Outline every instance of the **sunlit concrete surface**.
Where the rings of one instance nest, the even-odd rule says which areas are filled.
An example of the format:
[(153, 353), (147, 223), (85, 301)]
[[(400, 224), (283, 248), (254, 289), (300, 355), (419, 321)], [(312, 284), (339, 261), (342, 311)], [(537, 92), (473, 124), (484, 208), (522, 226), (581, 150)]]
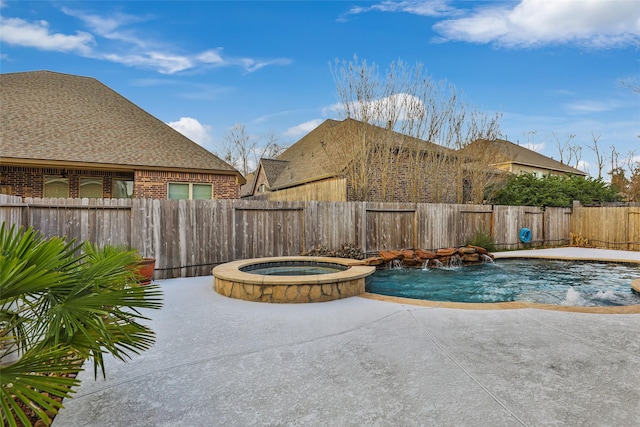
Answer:
[(529, 425), (640, 426), (640, 314), (590, 314), (525, 308), (517, 310), (473, 310), (403, 304), (359, 297), (314, 304), (268, 304), (227, 298), (213, 291), (213, 276), (158, 281), (165, 293), (165, 307), (158, 311), (147, 311), (158, 339), (154, 347), (126, 363), (108, 359), (107, 378), (94, 381), (90, 362), (79, 378), (83, 381), (73, 398), (64, 400), (65, 407), (53, 422), (54, 427), (93, 426), (246, 426), (250, 425), (315, 426), (507, 426)]
[(592, 248), (568, 247), (561, 247), (557, 248), (524, 250), (501, 252), (496, 252), (494, 255), (496, 259), (505, 258), (539, 258), (569, 260), (602, 261), (640, 263), (640, 252), (636, 251), (628, 251)]

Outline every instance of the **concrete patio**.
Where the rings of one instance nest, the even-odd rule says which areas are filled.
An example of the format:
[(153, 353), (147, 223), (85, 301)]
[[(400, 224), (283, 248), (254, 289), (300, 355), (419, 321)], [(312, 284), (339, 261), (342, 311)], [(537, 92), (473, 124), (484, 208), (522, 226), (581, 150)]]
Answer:
[[(230, 299), (214, 292), (212, 276), (158, 281), (164, 290), (165, 308), (148, 312), (158, 340), (154, 347), (125, 364), (108, 359), (107, 378), (94, 381), (91, 364), (79, 377), (83, 382), (72, 399), (65, 399), (65, 407), (54, 420), (53, 427), (96, 426), (236, 426), (259, 425), (318, 426), (494, 426), (581, 425), (640, 426), (640, 314), (597, 314), (533, 309), (473, 310), (413, 305), (359, 297), (314, 304), (269, 304)], [(603, 255), (640, 263), (640, 253), (609, 251)], [(567, 249), (556, 255), (595, 256), (594, 252)]]

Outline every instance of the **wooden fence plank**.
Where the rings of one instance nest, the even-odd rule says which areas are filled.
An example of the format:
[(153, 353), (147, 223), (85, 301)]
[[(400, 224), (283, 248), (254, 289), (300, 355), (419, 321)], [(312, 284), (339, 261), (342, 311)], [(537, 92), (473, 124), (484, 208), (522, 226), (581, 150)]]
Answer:
[[(345, 243), (358, 245), (370, 254), (380, 249), (396, 249), (411, 248), (432, 249), (464, 245), (477, 231), (492, 232), (498, 249), (517, 249), (539, 244), (560, 245), (568, 242), (569, 232), (580, 234), (598, 247), (640, 250), (640, 209), (636, 207), (609, 207), (597, 208), (577, 206), (572, 209), (511, 206), (352, 202), (305, 202), (237, 200), (186, 201), (139, 199), (63, 199), (13, 198), (4, 195), (0, 199), (0, 219), (11, 224), (31, 225), (47, 237), (54, 236), (93, 241), (100, 245), (113, 244), (135, 247), (144, 257), (156, 257), (156, 279), (163, 278), (209, 274), (214, 265), (236, 259), (266, 256), (295, 255), (319, 245), (335, 250)], [(533, 243), (526, 245), (519, 241), (519, 232), (524, 226), (532, 230)]]

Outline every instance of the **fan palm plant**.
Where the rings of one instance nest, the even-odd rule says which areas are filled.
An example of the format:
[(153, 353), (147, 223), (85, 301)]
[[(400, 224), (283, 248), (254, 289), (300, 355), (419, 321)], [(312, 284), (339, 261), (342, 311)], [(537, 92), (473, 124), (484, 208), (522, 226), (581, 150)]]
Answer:
[(32, 229), (22, 230), (8, 229), (3, 224), (0, 228), (0, 402), (3, 424), (13, 426), (31, 424), (24, 408), (31, 410), (48, 425), (51, 421), (46, 411), (55, 414), (60, 407), (62, 398), (69, 396), (78, 381), (66, 374), (78, 371), (85, 359), (92, 358), (96, 377), (99, 369), (105, 377), (104, 353), (110, 354), (123, 361), (149, 348), (154, 342), (154, 332), (140, 322), (148, 319), (138, 309), (159, 309), (162, 305), (162, 295), (158, 285), (138, 286), (135, 270), (130, 268), (139, 258), (136, 251), (112, 247), (99, 248), (87, 242), (79, 245), (56, 237), (45, 239)]

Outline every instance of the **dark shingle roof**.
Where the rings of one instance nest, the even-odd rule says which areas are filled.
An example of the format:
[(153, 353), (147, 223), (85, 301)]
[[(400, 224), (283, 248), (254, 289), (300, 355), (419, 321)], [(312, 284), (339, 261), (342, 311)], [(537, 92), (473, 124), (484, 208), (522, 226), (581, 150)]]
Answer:
[(484, 140), (476, 140), (462, 151), (472, 152), (477, 149), (486, 150), (491, 150), (492, 156), (495, 156), (493, 164), (497, 166), (501, 164), (509, 164), (509, 163), (561, 172), (569, 174), (582, 175), (587, 175), (585, 172), (567, 165), (524, 147), (505, 140), (494, 140), (490, 141)]
[(357, 144), (360, 138), (387, 140), (390, 147), (399, 146), (416, 148), (422, 150), (448, 150), (432, 143), (405, 135), (352, 119), (347, 119), (340, 121), (328, 119), (277, 157), (277, 161), (285, 161), (280, 166), (277, 180), (273, 181), (269, 178), (271, 189), (280, 189), (333, 176), (339, 176), (353, 158), (350, 154), (359, 152), (348, 148), (352, 144)]
[(263, 158), (260, 162), (262, 166), (268, 183), (269, 183), (270, 187), (272, 183), (277, 181), (278, 178), (281, 174), (286, 168), (290, 161)]
[(251, 196), (253, 193), (255, 185), (255, 182), (257, 178), (257, 173), (255, 172), (251, 172), (253, 173), (250, 173), (245, 176), (246, 182), (244, 185), (241, 185), (240, 194), (241, 198)]
[(98, 164), (105, 164), (135, 169), (154, 168), (199, 170), (209, 172), (239, 174), (234, 168), (216, 156), (132, 103), (94, 78), (84, 77), (44, 71), (0, 74), (0, 121), (2, 128), (0, 139), (1, 150), (0, 157), (7, 159), (44, 160)]

